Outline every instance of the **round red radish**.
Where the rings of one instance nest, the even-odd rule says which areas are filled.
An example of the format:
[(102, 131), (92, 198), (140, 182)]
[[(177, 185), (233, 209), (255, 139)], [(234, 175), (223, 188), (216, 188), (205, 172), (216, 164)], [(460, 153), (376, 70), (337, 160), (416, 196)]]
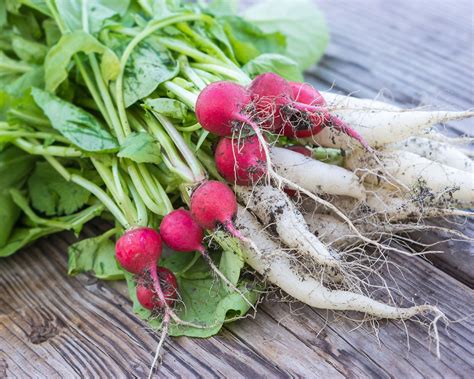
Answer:
[[(288, 137), (304, 138), (309, 137), (318, 133), (324, 128), (329, 121), (329, 114), (325, 108), (319, 112), (310, 112), (306, 110), (295, 111), (294, 113), (288, 113), (288, 116), (282, 126), (282, 134)], [(295, 102), (305, 104), (312, 106), (325, 107), (326, 103), (323, 97), (315, 88), (308, 84), (304, 83), (290, 82), (289, 84), (292, 91), (292, 96)]]
[(237, 212), (237, 203), (234, 192), (225, 184), (218, 181), (206, 181), (197, 188), (193, 193), (191, 197), (190, 208), (192, 216), (201, 227), (208, 230), (214, 230), (220, 224), (230, 231), (234, 229), (232, 221)]
[(198, 121), (204, 129), (214, 134), (221, 136), (230, 136), (241, 128), (243, 123), (247, 122), (245, 114), (245, 110), (251, 104), (251, 99), (246, 89), (238, 84), (227, 81), (213, 82), (203, 89), (198, 97), (195, 108)]
[(283, 108), (289, 105), (292, 101), (292, 91), (288, 81), (276, 74), (270, 72), (256, 76), (250, 85), (249, 91), (257, 113), (257, 117), (260, 121), (260, 123), (263, 128), (275, 131), (280, 131), (283, 123), (282, 118), (283, 112)]
[[(151, 310), (162, 309), (164, 306), (155, 291), (152, 280), (142, 276), (138, 281), (136, 291), (137, 298), (140, 304), (145, 308)], [(158, 267), (157, 270), (162, 290), (166, 304), (170, 307), (172, 306), (177, 297), (177, 282), (176, 278), (172, 272), (166, 268), (162, 267)]]
[(254, 135), (246, 138), (221, 138), (217, 146), (215, 153), (215, 162), (218, 171), (226, 181), (240, 185), (248, 185), (255, 183), (265, 175), (267, 169), (266, 164), (267, 160), (263, 149), (257, 136)]
[(145, 227), (139, 227), (141, 228), (132, 229), (128, 231), (117, 240), (116, 247), (116, 259), (125, 270), (134, 274), (140, 274), (153, 265), (156, 265), (157, 261), (160, 259), (162, 251), (162, 245), (160, 236), (158, 232), (151, 228)]
[(292, 95), (294, 100), (301, 103), (311, 105), (325, 106), (326, 102), (320, 93), (312, 86), (306, 83), (293, 82), (289, 82), (289, 85), (292, 90)]
[(203, 230), (193, 218), (190, 212), (184, 209), (179, 209), (171, 212), (164, 217), (160, 225), (160, 233), (164, 243), (172, 249), (178, 252), (182, 252), (203, 251), (202, 241), (204, 236)]

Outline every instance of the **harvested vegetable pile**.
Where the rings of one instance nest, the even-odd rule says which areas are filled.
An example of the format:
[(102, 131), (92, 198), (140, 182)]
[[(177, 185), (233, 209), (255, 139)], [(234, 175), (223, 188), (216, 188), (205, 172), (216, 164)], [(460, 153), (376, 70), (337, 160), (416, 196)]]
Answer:
[(223, 325), (254, 311), (261, 296), (273, 285), (298, 300), (317, 308), (359, 312), (361, 321), (377, 318), (404, 319), (421, 316), (430, 320), (435, 338), (437, 321), (446, 317), (438, 307), (427, 304), (404, 306), (395, 302), (383, 272), (388, 254), (403, 254), (410, 258), (421, 253), (408, 232), (437, 229), (461, 239), (471, 239), (446, 223), (445, 227), (429, 225), (429, 219), (443, 217), (464, 219), (472, 216), (474, 197), (472, 160), (462, 147), (469, 139), (449, 139), (433, 128), (437, 124), (472, 117), (474, 113), (420, 109), (405, 110), (383, 102), (320, 92), (303, 81), (302, 72), (320, 58), (328, 41), (323, 19), (308, 1), (297, 1), (264, 1), (246, 11), (246, 17), (237, 15), (230, 1), (184, 3), (177, 0), (79, 0), (8, 0), (0, 5), (0, 214), (3, 223), (0, 232), (0, 256), (7, 257), (41, 237), (68, 229), (79, 235), (85, 223), (99, 216), (114, 225), (104, 234), (75, 243), (69, 250), (69, 274), (88, 272), (104, 280), (127, 280), (134, 311), (164, 335), (206, 337), (216, 334)]

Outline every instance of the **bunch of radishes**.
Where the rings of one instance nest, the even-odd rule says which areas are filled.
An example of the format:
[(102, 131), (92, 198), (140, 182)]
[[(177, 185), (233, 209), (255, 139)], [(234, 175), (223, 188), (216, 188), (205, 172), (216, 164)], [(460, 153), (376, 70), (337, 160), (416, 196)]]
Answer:
[(216, 167), (225, 180), (240, 185), (248, 185), (258, 182), (269, 170), (269, 152), (266, 140), (262, 134), (262, 130), (293, 138), (310, 137), (319, 133), (327, 126), (343, 132), (360, 142), (365, 148), (370, 149), (362, 138), (339, 118), (329, 113), (324, 99), (316, 89), (303, 83), (289, 82), (275, 73), (266, 73), (257, 76), (247, 88), (230, 81), (215, 82), (207, 86), (200, 94), (197, 100), (195, 110), (199, 122), (204, 129), (221, 137), (215, 152)]

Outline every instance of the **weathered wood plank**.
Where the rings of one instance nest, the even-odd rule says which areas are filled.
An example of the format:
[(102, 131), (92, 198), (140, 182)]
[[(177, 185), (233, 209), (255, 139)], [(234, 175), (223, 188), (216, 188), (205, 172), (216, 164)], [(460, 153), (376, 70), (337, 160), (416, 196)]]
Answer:
[[(333, 377), (374, 378), (408, 375), (412, 377), (460, 377), (474, 368), (470, 358), (473, 322), (468, 320), (450, 325), (449, 334), (441, 327), (442, 357), (439, 361), (430, 353), (427, 329), (412, 322), (406, 322), (411, 348), (409, 352), (403, 323), (382, 322), (378, 335), (380, 347), (374, 334), (367, 328), (358, 328), (355, 322), (335, 318), (331, 313), (299, 305), (268, 302), (263, 304), (255, 319), (245, 319), (229, 325), (218, 336), (208, 339), (175, 338), (165, 344), (166, 358), (161, 369), (161, 375), (191, 377), (281, 377), (297, 376), (311, 377), (312, 373)], [(45, 240), (2, 262), (0, 269), (0, 290), (3, 295), (0, 304), (0, 361), (9, 377), (57, 377), (104, 376), (125, 377), (130, 375), (145, 376), (158, 337), (131, 313), (124, 283), (103, 283), (85, 275), (67, 279), (65, 247), (73, 239), (70, 235), (63, 234)], [(413, 294), (413, 288), (417, 289), (413, 297), (416, 302), (438, 303), (451, 319), (456, 320), (474, 312), (474, 292), (458, 282), (420, 259), (413, 258), (395, 257), (395, 262), (410, 269), (405, 269), (403, 277), (395, 272), (394, 276), (404, 294)], [(96, 232), (88, 228), (88, 234)]]

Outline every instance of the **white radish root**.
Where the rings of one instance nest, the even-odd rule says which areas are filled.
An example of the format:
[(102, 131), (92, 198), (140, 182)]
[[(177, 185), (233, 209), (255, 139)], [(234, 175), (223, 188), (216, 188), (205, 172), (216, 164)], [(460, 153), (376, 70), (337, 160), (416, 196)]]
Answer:
[(388, 173), (397, 183), (390, 182), (391, 186), (400, 184), (414, 193), (424, 195), (426, 205), (435, 205), (445, 203), (449, 205), (454, 204), (469, 207), (474, 203), (474, 174), (470, 173), (437, 163), (413, 153), (402, 151), (394, 151), (379, 158), (384, 167), (378, 167), (373, 162), (372, 158), (363, 152), (355, 152), (345, 159), (346, 167), (361, 174), (367, 182), (377, 185), (381, 181), (386, 183), (385, 179), (381, 179), (376, 172)]
[(321, 162), (288, 149), (273, 147), (271, 150), (271, 155), (275, 170), (277, 174), (288, 179), (309, 191), (315, 194), (323, 193), (335, 195), (343, 195), (361, 199), (365, 199), (365, 191), (358, 178), (353, 172), (343, 168)]
[(290, 248), (297, 250), (299, 254), (304, 254), (311, 258), (314, 262), (320, 265), (326, 265), (330, 267), (340, 267), (340, 261), (308, 230), (303, 216), (281, 190), (268, 186), (256, 186), (253, 188), (235, 186), (235, 192), (240, 199), (263, 223), (269, 227), (274, 229), (283, 243)]
[(319, 91), (325, 100), (330, 111), (331, 110), (339, 111), (362, 110), (384, 110), (397, 111), (401, 109), (397, 106), (388, 103), (373, 99), (365, 98), (358, 98), (351, 96), (346, 96), (333, 93), (329, 92)]
[(472, 173), (474, 169), (473, 160), (457, 148), (447, 143), (432, 140), (428, 138), (418, 137), (412, 137), (399, 143), (398, 143), (385, 146), (384, 150), (390, 151), (399, 150), (410, 152), (439, 163), (465, 171)]
[[(425, 111), (417, 110), (404, 110), (396, 111), (384, 110), (380, 111), (376, 110), (359, 110), (355, 111), (351, 110), (343, 111), (338, 110), (333, 113), (341, 118), (359, 133), (371, 147), (376, 148), (392, 143), (398, 142), (419, 134), (436, 124), (473, 117), (474, 112)], [(332, 128), (326, 128), (315, 136), (306, 139), (307, 142), (327, 147), (349, 148), (351, 147), (358, 148), (358, 145), (345, 134)]]
[(244, 259), (248, 265), (271, 282), (296, 299), (304, 303), (317, 308), (344, 311), (359, 311), (378, 318), (399, 319), (405, 319), (431, 312), (440, 318), (444, 316), (438, 308), (429, 305), (415, 306), (407, 308), (399, 308), (385, 304), (358, 293), (341, 290), (332, 290), (322, 286), (321, 281), (311, 277), (305, 277), (299, 274), (289, 258), (274, 241), (267, 236), (260, 225), (251, 214), (240, 207), (236, 223), (237, 227), (245, 237), (252, 239), (260, 251), (258, 252), (248, 247), (243, 249)]

